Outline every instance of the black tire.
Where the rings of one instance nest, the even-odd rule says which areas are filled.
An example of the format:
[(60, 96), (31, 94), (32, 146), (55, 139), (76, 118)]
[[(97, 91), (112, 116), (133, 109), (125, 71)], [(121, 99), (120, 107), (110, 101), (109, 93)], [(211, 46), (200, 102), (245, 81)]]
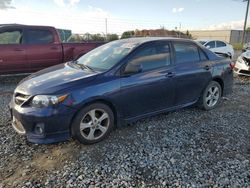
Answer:
[[(85, 107), (81, 110), (78, 113), (74, 119), (71, 125), (71, 131), (72, 137), (80, 142), (80, 143), (85, 144), (93, 144), (99, 142), (108, 136), (114, 127), (114, 115), (112, 110), (106, 104), (100, 103), (94, 103)], [(98, 115), (98, 113), (102, 113), (102, 112), (107, 114), (109, 119), (106, 119), (102, 120), (108, 122), (106, 128), (107, 128), (105, 133), (102, 132), (101, 129), (98, 129), (98, 125), (96, 125), (94, 129), (92, 124), (95, 122), (93, 121), (92, 120), (91, 115), (88, 115), (94, 110), (94, 114)], [(90, 134), (92, 128), (94, 132), (93, 135), (98, 132), (101, 132), (102, 136), (92, 139), (87, 139), (88, 135), (87, 134), (91, 135)], [(84, 124), (91, 124), (90, 127), (84, 128), (82, 131), (80, 127), (81, 123)], [(90, 120), (89, 122), (85, 123), (84, 122), (88, 117)], [(101, 126), (104, 127), (106, 126)]]
[[(209, 110), (211, 110), (215, 108), (219, 105), (221, 99), (222, 93), (221, 85), (217, 82), (215, 81), (211, 81), (203, 92), (198, 103), (201, 108), (208, 111)], [(212, 89), (212, 91), (216, 91), (211, 88), (217, 88), (218, 90), (218, 95), (212, 97), (218, 100), (217, 101), (210, 101), (210, 102), (208, 101), (209, 97), (209, 94), (211, 90), (209, 89)], [(211, 104), (209, 103), (211, 102)], [(218, 99), (217, 98), (218, 96)]]

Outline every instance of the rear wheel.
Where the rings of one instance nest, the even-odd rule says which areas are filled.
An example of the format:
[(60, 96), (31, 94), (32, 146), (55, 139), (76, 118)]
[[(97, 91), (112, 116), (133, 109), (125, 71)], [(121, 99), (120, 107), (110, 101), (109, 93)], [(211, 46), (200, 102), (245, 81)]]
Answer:
[(219, 104), (221, 97), (222, 91), (221, 87), (219, 83), (215, 81), (211, 81), (206, 88), (203, 93), (200, 100), (200, 105), (203, 109), (208, 110), (214, 109)]
[(102, 140), (110, 133), (114, 126), (114, 116), (112, 111), (107, 105), (100, 103), (94, 103), (84, 108), (78, 113), (73, 122), (71, 128), (73, 138), (77, 139), (80, 142), (84, 144), (91, 144), (96, 143)]

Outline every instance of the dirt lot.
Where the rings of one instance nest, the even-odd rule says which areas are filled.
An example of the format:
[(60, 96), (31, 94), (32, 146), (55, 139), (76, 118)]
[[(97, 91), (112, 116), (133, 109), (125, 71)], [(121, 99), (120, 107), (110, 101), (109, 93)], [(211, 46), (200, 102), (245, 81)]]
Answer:
[(48, 145), (37, 145), (26, 142), (25, 137), (17, 135), (11, 127), (7, 105), (10, 100), (12, 91), (21, 77), (11, 78), (12, 79), (1, 78), (0, 91), (0, 158), (0, 187), (183, 187), (250, 187), (250, 86), (250, 79), (245, 77), (235, 78), (234, 90), (232, 94), (223, 100), (221, 105), (215, 110), (206, 112), (196, 108), (189, 108), (174, 112), (162, 114), (157, 116), (139, 121), (129, 126), (115, 130), (105, 141), (91, 146), (82, 145), (72, 140), (63, 143)]

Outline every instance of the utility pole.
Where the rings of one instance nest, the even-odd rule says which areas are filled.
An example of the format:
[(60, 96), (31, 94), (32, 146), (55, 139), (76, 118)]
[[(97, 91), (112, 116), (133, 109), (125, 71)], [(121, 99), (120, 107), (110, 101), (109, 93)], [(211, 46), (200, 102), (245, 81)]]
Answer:
[(246, 31), (247, 22), (248, 16), (249, 6), (250, 0), (245, 0), (243, 1), (247, 1), (247, 5), (246, 10), (245, 18), (243, 31), (242, 42), (241, 40), (242, 45), (243, 45), (245, 41)]
[(181, 38), (181, 21), (179, 24), (179, 38)]
[(108, 36), (107, 31), (108, 31), (107, 24), (107, 18), (105, 18), (105, 28), (106, 40), (108, 40)]

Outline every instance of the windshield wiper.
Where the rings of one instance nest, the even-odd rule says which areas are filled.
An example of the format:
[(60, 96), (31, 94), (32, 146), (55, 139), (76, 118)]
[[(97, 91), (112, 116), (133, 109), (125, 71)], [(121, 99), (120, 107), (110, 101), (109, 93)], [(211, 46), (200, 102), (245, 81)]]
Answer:
[(84, 64), (79, 64), (82, 66), (87, 69), (91, 70), (91, 71), (95, 72), (94, 69), (89, 66)]
[(87, 69), (93, 72), (95, 72), (94, 69), (87, 65), (83, 64), (78, 64), (78, 61), (74, 61), (74, 63), (82, 69)]

